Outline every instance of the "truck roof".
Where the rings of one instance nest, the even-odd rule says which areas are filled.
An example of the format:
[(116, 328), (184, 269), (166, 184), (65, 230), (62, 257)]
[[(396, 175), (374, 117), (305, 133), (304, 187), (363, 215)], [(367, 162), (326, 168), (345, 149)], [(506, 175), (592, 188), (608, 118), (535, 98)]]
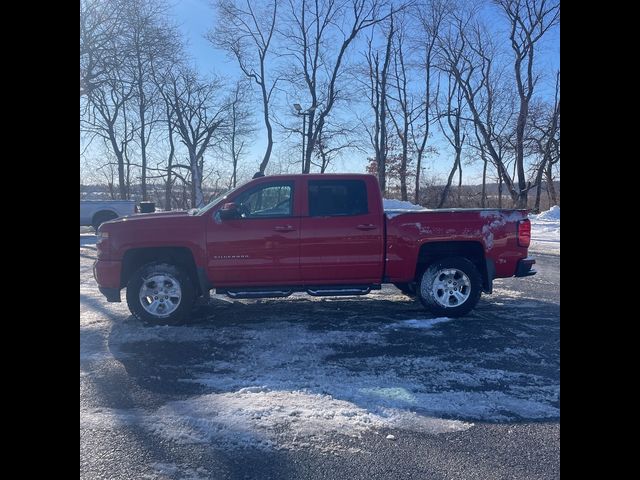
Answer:
[(298, 174), (286, 174), (266, 175), (258, 178), (262, 178), (292, 179), (296, 178), (303, 177), (315, 180), (324, 179), (342, 179), (363, 178), (367, 178), (371, 177), (376, 178), (375, 175), (363, 173), (335, 173), (313, 174), (304, 174), (300, 173)]

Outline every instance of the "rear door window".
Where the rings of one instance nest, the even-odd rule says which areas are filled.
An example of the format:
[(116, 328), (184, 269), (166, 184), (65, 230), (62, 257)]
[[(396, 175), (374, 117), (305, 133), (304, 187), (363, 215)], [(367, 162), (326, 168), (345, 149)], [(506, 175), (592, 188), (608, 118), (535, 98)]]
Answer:
[(313, 217), (324, 216), (350, 216), (368, 214), (367, 190), (365, 182), (360, 180), (311, 180), (309, 183), (308, 193), (309, 215)]

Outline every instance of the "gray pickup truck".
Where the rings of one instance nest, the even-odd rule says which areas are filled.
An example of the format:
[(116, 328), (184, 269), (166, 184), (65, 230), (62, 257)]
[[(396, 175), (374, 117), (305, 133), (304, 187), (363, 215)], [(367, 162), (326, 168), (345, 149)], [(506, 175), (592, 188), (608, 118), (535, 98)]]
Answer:
[(80, 226), (93, 226), (96, 231), (101, 224), (107, 221), (136, 213), (136, 206), (135, 201), (131, 200), (80, 200)]

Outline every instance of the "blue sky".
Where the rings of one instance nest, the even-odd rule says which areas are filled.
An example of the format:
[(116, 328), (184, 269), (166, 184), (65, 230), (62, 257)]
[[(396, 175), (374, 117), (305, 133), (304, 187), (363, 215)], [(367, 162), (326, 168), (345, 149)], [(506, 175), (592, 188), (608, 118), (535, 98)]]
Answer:
[[(184, 36), (188, 43), (187, 51), (201, 72), (208, 74), (216, 73), (228, 77), (232, 80), (241, 77), (234, 60), (228, 58), (225, 53), (214, 48), (203, 36), (216, 24), (215, 11), (209, 0), (173, 0), (171, 11)], [(547, 72), (547, 76), (539, 86), (539, 93), (553, 96), (553, 73), (559, 66), (559, 28), (548, 33), (540, 49), (537, 61), (537, 66)], [(450, 167), (453, 153), (448, 145), (436, 137), (432, 140), (439, 148), (439, 153), (428, 165), (432, 171), (445, 175)], [(363, 172), (366, 164), (366, 155), (356, 152), (336, 164), (335, 171), (344, 171)], [(259, 130), (245, 161), (257, 164), (262, 157), (266, 144), (264, 132)], [(464, 183), (477, 183), (482, 170), (479, 166), (464, 166)], [(488, 10), (487, 18), (495, 21), (494, 27), (499, 30), (503, 28), (503, 21), (495, 11)], [(277, 132), (274, 140), (279, 141)], [(505, 31), (505, 41), (509, 40)], [(279, 149), (277, 143), (274, 149)], [(262, 124), (258, 121), (258, 127)]]

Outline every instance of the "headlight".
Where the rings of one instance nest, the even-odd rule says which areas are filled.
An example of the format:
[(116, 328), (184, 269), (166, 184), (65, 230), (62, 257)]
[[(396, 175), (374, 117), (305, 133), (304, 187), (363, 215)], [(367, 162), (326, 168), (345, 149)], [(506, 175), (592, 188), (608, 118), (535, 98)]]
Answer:
[(108, 243), (109, 236), (109, 232), (98, 231), (98, 237), (96, 243), (96, 248), (97, 258), (102, 259), (107, 259), (109, 255), (109, 241)]

